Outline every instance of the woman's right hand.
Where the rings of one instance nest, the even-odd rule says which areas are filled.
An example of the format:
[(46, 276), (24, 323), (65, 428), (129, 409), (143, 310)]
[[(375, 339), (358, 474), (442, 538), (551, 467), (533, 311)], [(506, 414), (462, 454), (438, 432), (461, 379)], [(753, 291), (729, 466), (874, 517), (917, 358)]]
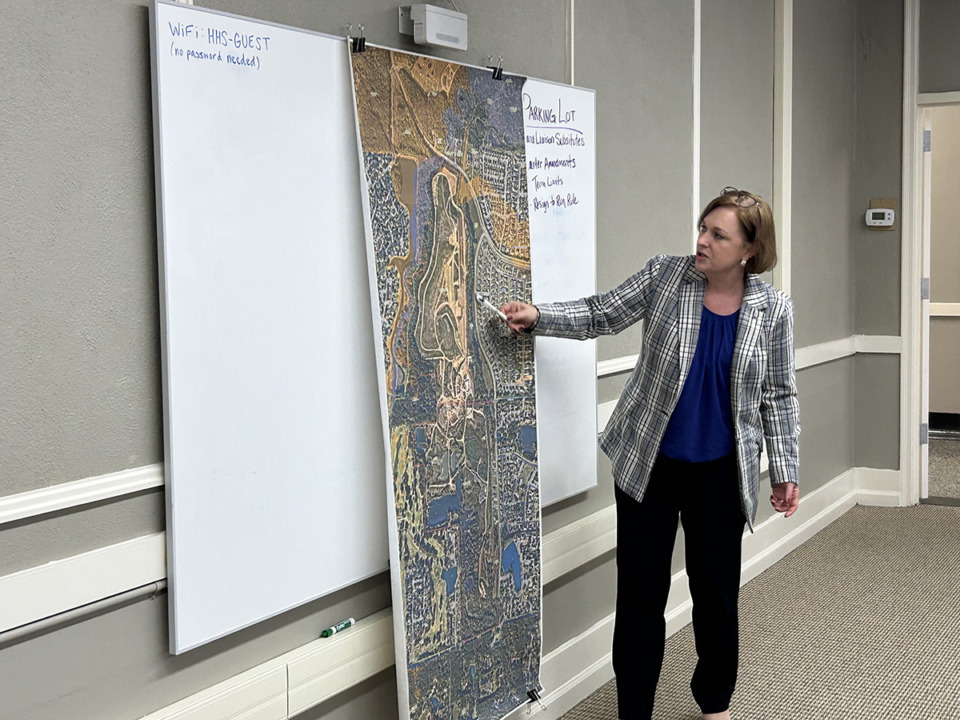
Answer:
[(539, 310), (533, 305), (518, 301), (511, 301), (503, 305), (499, 308), (507, 317), (507, 325), (515, 332), (521, 332), (529, 329), (536, 323), (539, 317)]

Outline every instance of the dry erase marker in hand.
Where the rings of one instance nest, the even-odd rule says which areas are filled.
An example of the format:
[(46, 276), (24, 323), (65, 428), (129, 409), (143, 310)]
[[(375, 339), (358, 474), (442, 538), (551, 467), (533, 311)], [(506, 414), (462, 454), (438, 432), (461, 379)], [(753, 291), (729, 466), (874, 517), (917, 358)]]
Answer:
[(502, 321), (506, 322), (508, 321), (507, 316), (489, 301), (484, 293), (478, 292), (476, 294), (476, 302), (486, 307), (497, 315)]
[(353, 625), (355, 621), (352, 617), (342, 621), (333, 626), (326, 629), (321, 632), (320, 637), (326, 638), (346, 629)]

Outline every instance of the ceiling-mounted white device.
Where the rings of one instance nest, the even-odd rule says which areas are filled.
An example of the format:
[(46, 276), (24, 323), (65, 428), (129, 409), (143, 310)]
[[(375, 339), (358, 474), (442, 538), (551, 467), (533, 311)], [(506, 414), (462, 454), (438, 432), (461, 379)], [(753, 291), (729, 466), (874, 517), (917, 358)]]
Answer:
[(467, 14), (428, 4), (415, 4), (408, 6), (400, 6), (399, 11), (399, 30), (401, 34), (412, 35), (416, 44), (430, 45), (462, 50), (467, 50)]
[(895, 222), (895, 210), (887, 208), (869, 208), (865, 214), (865, 222), (868, 227), (892, 227)]

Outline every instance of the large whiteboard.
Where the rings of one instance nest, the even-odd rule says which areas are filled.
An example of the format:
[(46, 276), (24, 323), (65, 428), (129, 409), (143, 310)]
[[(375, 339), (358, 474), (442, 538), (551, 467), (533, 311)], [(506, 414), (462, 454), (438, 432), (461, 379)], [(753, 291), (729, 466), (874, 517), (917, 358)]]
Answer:
[(179, 653), (387, 569), (387, 551), (383, 453), (370, 312), (348, 54), (345, 40), (159, 1), (152, 13), (164, 392), (168, 562), (172, 652)]
[[(522, 90), (527, 168), (533, 303), (568, 300), (594, 295), (596, 291), (596, 140), (594, 91), (527, 78)], [(537, 337), (535, 342), (538, 455), (543, 507), (597, 485), (597, 352), (595, 339), (579, 342), (559, 338)]]

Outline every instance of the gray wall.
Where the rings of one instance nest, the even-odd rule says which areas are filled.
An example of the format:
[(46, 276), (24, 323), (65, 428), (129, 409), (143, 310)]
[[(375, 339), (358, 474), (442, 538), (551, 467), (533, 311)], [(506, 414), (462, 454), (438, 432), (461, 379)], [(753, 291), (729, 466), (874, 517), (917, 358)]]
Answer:
[[(795, 340), (798, 348), (848, 337), (853, 332), (855, 287), (852, 260), (852, 236), (851, 211), (854, 187), (856, 124), (854, 93), (856, 78), (856, 7), (853, 1), (818, 0), (794, 4), (792, 234), (792, 295), (795, 305)], [(801, 371), (797, 376), (801, 397), (801, 426), (800, 448), (802, 493), (809, 493), (852, 465), (854, 440), (852, 408), (854, 374), (852, 360), (842, 360)]]
[[(872, 199), (889, 198), (896, 200), (898, 213), (902, 211), (902, 132), (903, 0), (857, 0), (856, 123), (856, 151), (854, 201), (850, 221), (853, 231), (853, 264), (855, 295), (854, 332), (860, 335), (900, 335), (901, 231), (899, 221), (893, 230), (868, 230), (862, 217)], [(890, 355), (859, 355), (855, 364), (855, 441), (854, 464), (860, 467), (897, 469), (899, 465), (899, 417), (900, 371), (899, 357)]]
[(701, 81), (701, 161), (700, 184), (701, 205), (705, 205), (727, 185), (757, 193), (772, 203), (774, 162), (774, 67), (775, 61), (774, 4), (766, 0), (706, 0), (702, 2)]
[[(808, 493), (825, 484), (846, 470), (853, 466), (853, 422), (854, 362), (851, 357), (812, 367), (798, 373), (798, 384), (802, 429), (800, 445), (801, 493)], [(765, 513), (772, 514), (765, 506)]]
[[(598, 175), (597, 184), (598, 289), (610, 289), (626, 279), (656, 253), (689, 253), (692, 241), (692, 91), (693, 3), (689, 1), (665, 3), (654, 0), (606, 0), (602, 6), (579, 3), (576, 15), (576, 84), (597, 90)], [(600, 361), (639, 353), (640, 327), (636, 326), (617, 336), (601, 338), (597, 349)]]
[(792, 204), (792, 293), (796, 307), (796, 343), (800, 347), (848, 337), (853, 331), (854, 278), (851, 257), (851, 210), (853, 203), (856, 121), (854, 94), (856, 75), (856, 46), (855, 3), (851, 1), (814, 0), (794, 4), (793, 193)]
[(960, 30), (960, 4), (953, 0), (919, 0), (920, 13), (919, 30), (920, 51), (919, 56), (919, 74), (918, 91), (922, 93), (949, 92), (960, 91), (960, 44), (956, 41)]
[(855, 403), (854, 410), (855, 444), (854, 465), (858, 467), (899, 469), (899, 433), (900, 413), (898, 392), (900, 367), (899, 356), (882, 354), (858, 354), (855, 359)]
[[(0, 37), (0, 354), (0, 496), (162, 461), (158, 302), (147, 6), (145, 0), (91, 0), (82, 4), (44, 0), (4, 6)], [(793, 275), (798, 347), (848, 336), (855, 331), (897, 333), (887, 308), (896, 305), (897, 251), (886, 246), (876, 269), (862, 272), (864, 237), (855, 222), (865, 197), (899, 195), (899, 166), (889, 143), (900, 128), (896, 89), (868, 95), (856, 89), (897, 73), (898, 2), (859, 0), (813, 0), (795, 4)], [(657, 252), (688, 253), (693, 241), (693, 1), (613, 0), (576, 5), (576, 83), (598, 90), (598, 286), (605, 289), (621, 281)], [(22, 720), (135, 718), (315, 639), (317, 629), (348, 614), (363, 617), (389, 605), (389, 581), (382, 575), (177, 658), (167, 655), (166, 597), (143, 601), (10, 645), (0, 645), (1, 717)], [(704, 202), (724, 184), (743, 185), (773, 200), (773, 4), (759, 0), (703, 0), (701, 176), (697, 181)], [(802, 482), (807, 493), (859, 462), (890, 468), (896, 443), (897, 358), (857, 358), (800, 371)], [(0, 526), (0, 575), (163, 529), (163, 493), (155, 489), (128, 498)], [(470, 17), (470, 52), (437, 54), (479, 65), (501, 54), (509, 71), (560, 81), (567, 79), (566, 0), (457, 0)], [(306, 1), (196, 0), (208, 7), (336, 34), (345, 22), (364, 22), (369, 42), (412, 49), (396, 32), (396, 5), (377, 0)], [(608, 554), (544, 588), (544, 650), (549, 652), (613, 611), (614, 560)], [(396, 717), (396, 688), (391, 670), (304, 714), (304, 718)], [(547, 509), (543, 531), (553, 531), (612, 503), (609, 463), (600, 459), (601, 486)], [(600, 360), (638, 353), (640, 329), (600, 341)], [(616, 398), (626, 378), (624, 374), (601, 380), (600, 401)], [(682, 566), (680, 541), (673, 566)], [(772, 513), (761, 502), (760, 521)]]
[(850, 222), (854, 230), (854, 266), (856, 286), (855, 333), (871, 335), (900, 335), (900, 222), (891, 230), (869, 230), (862, 219), (873, 198), (895, 198), (898, 202), (901, 195), (902, 122), (903, 0), (858, 0), (858, 27), (855, 107), (857, 112), (855, 190)]
[(4, 3), (0, 34), (0, 165), (3, 169), (3, 201), (0, 206), (3, 260), (0, 264), (0, 305), (5, 319), (0, 329), (0, 493), (9, 494), (156, 462), (161, 456), (158, 308), (153, 175), (152, 119), (146, 6), (101, 0), (88, 3), (45, 2), (28, 4)]

